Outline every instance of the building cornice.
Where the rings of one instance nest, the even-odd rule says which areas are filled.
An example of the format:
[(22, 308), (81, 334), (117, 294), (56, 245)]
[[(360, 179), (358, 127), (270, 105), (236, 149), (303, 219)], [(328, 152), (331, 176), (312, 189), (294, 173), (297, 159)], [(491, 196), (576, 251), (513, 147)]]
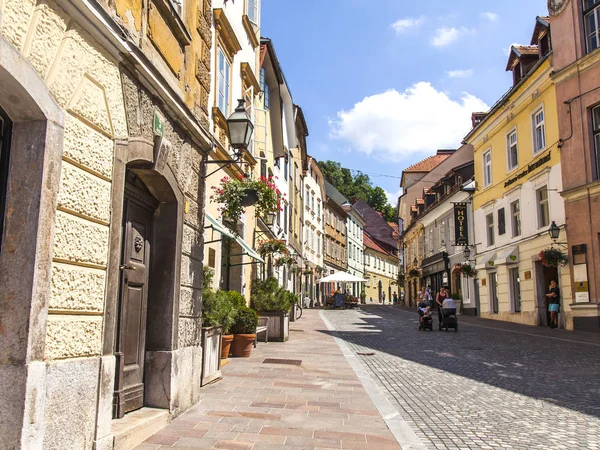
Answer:
[(240, 70), (242, 79), (248, 86), (253, 86), (256, 95), (260, 90), (260, 85), (249, 63), (243, 61), (240, 66)]
[(258, 47), (260, 43), (256, 35), (253, 24), (249, 18), (245, 13), (242, 17), (242, 23), (245, 30), (248, 36), (253, 47), (254, 48)]
[(593, 196), (600, 195), (600, 180), (594, 182), (575, 187), (567, 190), (565, 190), (560, 193), (564, 200), (564, 201), (568, 203), (580, 200)]
[(591, 68), (600, 62), (600, 50), (596, 50), (577, 60), (556, 72), (551, 72), (551, 77), (556, 84), (560, 84), (581, 73)]
[(235, 32), (228, 19), (223, 9), (219, 8), (214, 10), (214, 21), (215, 29), (219, 35), (224, 45), (226, 50), (231, 58), (238, 52), (242, 50), (241, 45), (235, 34)]

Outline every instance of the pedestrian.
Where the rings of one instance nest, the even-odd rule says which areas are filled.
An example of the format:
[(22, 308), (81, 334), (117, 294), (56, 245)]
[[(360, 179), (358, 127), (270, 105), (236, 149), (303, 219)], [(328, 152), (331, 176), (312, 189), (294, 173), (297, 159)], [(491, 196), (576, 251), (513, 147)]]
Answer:
[(442, 310), (444, 301), (449, 298), (448, 294), (445, 287), (441, 287), (439, 292), (436, 297), (436, 301), (438, 310), (438, 317), (441, 324), (442, 318)]
[(393, 297), (393, 304), (398, 304), (398, 297), (396, 292), (394, 290)]
[(545, 295), (548, 299), (548, 309), (550, 313), (550, 328), (558, 328), (558, 317), (560, 301), (560, 290), (557, 285), (556, 281), (552, 280), (550, 286), (549, 293)]
[(385, 304), (386, 296), (384, 292), (382, 295), (383, 304)]
[(418, 295), (418, 303), (425, 302), (430, 306), (434, 306), (432, 304), (432, 298), (430, 293), (426, 290), (425, 286), (424, 285)]

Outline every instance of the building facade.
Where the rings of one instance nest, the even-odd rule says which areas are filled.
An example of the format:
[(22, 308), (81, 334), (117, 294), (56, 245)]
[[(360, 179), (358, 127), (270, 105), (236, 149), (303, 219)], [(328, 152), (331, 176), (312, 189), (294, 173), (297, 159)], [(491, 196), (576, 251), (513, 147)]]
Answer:
[(46, 448), (109, 449), (135, 438), (121, 418), (134, 410), (143, 417), (150, 409), (157, 425), (184, 411), (199, 400), (202, 367), (201, 308), (204, 212), (203, 163), (214, 141), (209, 130), (208, 100), (213, 14), (210, 1), (177, 4), (169, 2), (46, 2), (11, 0), (2, 2), (0, 20), (0, 106), (2, 121), (1, 185), (0, 310), (0, 382), (6, 393), (0, 397), (2, 446), (8, 448)]
[(323, 252), (324, 233), (323, 212), (323, 200), (326, 196), (324, 184), (324, 177), (315, 159), (309, 156), (308, 159), (308, 170), (305, 177), (304, 186), (304, 206), (303, 210), (304, 218), (304, 257), (307, 264), (308, 270), (305, 277), (305, 284), (304, 293), (307, 294), (313, 303), (320, 300), (320, 291), (319, 280), (323, 274), (324, 259)]
[[(351, 202), (345, 202), (342, 206), (348, 215), (346, 224), (347, 234), (347, 246), (348, 272), (357, 277), (364, 279), (365, 271), (364, 243), (363, 234), (363, 229), (366, 223), (361, 213), (352, 206)], [(356, 297), (360, 297), (364, 286), (360, 283), (352, 283), (352, 294)]]
[(480, 315), (487, 318), (536, 325), (547, 325), (547, 294), (551, 280), (557, 281), (562, 293), (560, 321), (562, 326), (573, 329), (570, 271), (568, 267), (545, 267), (540, 260), (539, 253), (553, 245), (548, 232), (552, 222), (561, 223), (565, 213), (563, 200), (560, 194), (562, 190), (561, 159), (557, 145), (559, 140), (556, 98), (554, 84), (551, 78), (553, 57), (549, 40), (548, 21), (538, 17), (531, 46), (512, 46), (507, 69), (513, 72), (514, 86), (486, 115), (464, 140), (474, 147), (476, 191), (473, 198), (477, 260), (476, 264), (480, 301)]
[(395, 292), (398, 296), (398, 257), (381, 245), (370, 235), (364, 231), (364, 266), (366, 283), (365, 284), (365, 303), (383, 303), (391, 304)]
[[(597, 88), (600, 69), (600, 53), (598, 49), (598, 40), (600, 1), (549, 2), (551, 29), (553, 48), (553, 71), (552, 78), (555, 84), (558, 109), (559, 146), (560, 150), (563, 187), (561, 194), (565, 202), (566, 220), (565, 228), (571, 266), (571, 312), (573, 329), (600, 332), (600, 266), (598, 262), (600, 253), (600, 222), (594, 218), (600, 194), (600, 114), (600, 92)], [(563, 234), (559, 240), (565, 240)]]
[[(330, 183), (324, 180), (326, 198), (324, 209), (324, 250), (323, 254), (324, 260), (324, 277), (340, 271), (347, 271), (348, 267), (347, 250), (347, 233), (346, 226), (348, 215), (341, 205), (347, 201)], [(332, 283), (322, 285), (322, 302), (324, 303), (326, 294), (328, 295), (338, 287)]]

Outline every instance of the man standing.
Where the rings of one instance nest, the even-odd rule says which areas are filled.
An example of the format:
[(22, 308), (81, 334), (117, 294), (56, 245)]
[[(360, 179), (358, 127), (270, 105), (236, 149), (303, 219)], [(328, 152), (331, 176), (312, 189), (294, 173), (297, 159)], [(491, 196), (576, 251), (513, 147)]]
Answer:
[(560, 301), (560, 290), (557, 286), (556, 281), (552, 280), (550, 284), (550, 288), (549, 293), (545, 295), (548, 299), (548, 309), (550, 313), (550, 328), (558, 328), (558, 317)]

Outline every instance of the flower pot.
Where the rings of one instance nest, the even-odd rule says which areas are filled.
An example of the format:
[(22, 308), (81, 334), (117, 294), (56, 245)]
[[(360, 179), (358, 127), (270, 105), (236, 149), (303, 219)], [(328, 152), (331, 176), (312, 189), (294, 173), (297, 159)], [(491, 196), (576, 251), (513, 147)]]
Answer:
[(254, 341), (256, 337), (256, 334), (235, 334), (231, 348), (231, 352), (232, 356), (237, 357), (250, 357), (251, 352)]
[(234, 338), (233, 334), (229, 335), (223, 335), (222, 337), (221, 358), (222, 359), (227, 359), (230, 353), (232, 342)]
[(222, 327), (213, 327), (203, 327), (201, 330), (202, 362), (201, 387), (222, 377), (222, 374), (220, 368), (220, 354), (222, 338)]
[[(285, 342), (289, 340), (289, 330), (290, 316), (288, 312), (258, 312), (259, 317), (269, 317), (268, 326), (268, 335), (270, 341), (279, 342)], [(292, 307), (290, 311), (295, 311)]]
[(245, 196), (241, 201), (242, 206), (247, 207), (251, 206), (257, 203), (259, 199), (258, 195), (258, 191), (255, 189), (247, 189), (245, 192)]

